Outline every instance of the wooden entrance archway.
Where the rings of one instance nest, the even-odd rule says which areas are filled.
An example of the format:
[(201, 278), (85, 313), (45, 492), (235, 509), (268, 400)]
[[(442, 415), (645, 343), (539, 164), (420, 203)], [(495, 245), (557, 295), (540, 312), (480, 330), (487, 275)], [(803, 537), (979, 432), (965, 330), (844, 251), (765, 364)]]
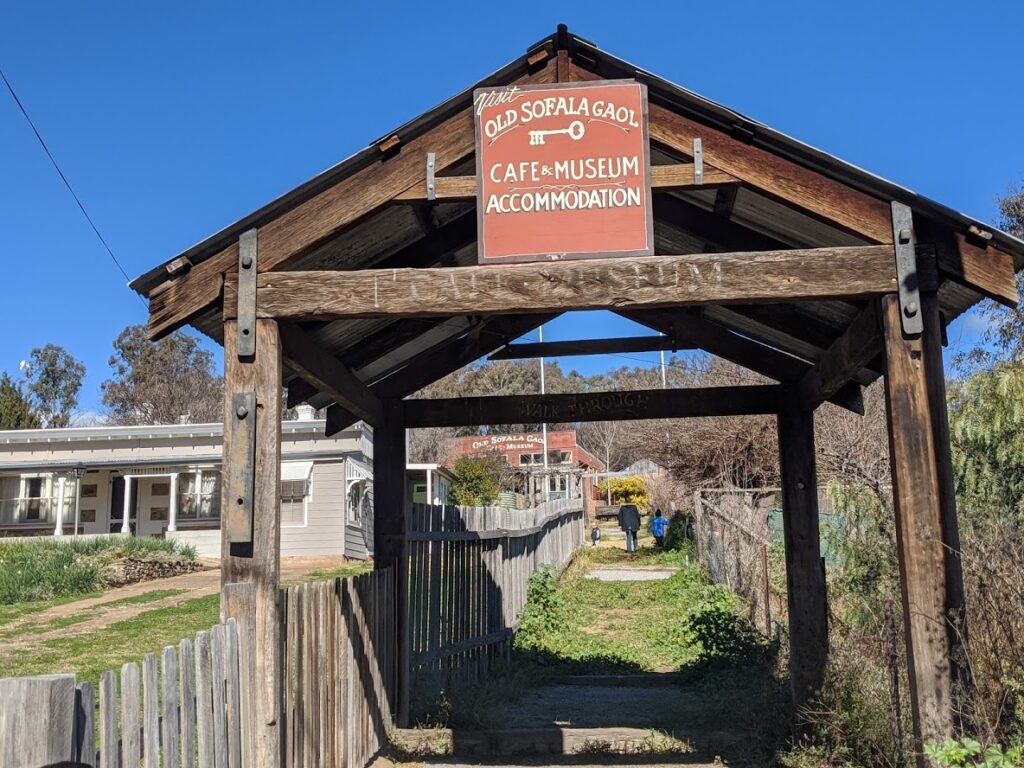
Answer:
[[(378, 568), (401, 563), (405, 428), (448, 424), (775, 414), (779, 423), (794, 696), (801, 701), (821, 684), (828, 643), (824, 575), (818, 549), (813, 413), (824, 402), (861, 412), (861, 387), (885, 375), (912, 702), (918, 740), (944, 738), (953, 732), (959, 618), (964, 605), (943, 382), (943, 326), (985, 296), (1015, 305), (1015, 271), (1024, 265), (1024, 244), (633, 67), (561, 28), (477, 86), (629, 79), (648, 86), (656, 256), (477, 267), (472, 89), (467, 90), (332, 169), (132, 282), (149, 301), (152, 339), (189, 323), (225, 346), (223, 581), (255, 584), (255, 600), (234, 600), (226, 589), (221, 612), (254, 620), (260, 765), (277, 763), (280, 671), (277, 611), (281, 386), (287, 386), (287, 402), (328, 406), (329, 433), (362, 418), (375, 427), (375, 547)], [(431, 382), (493, 351), (566, 310), (609, 309), (672, 338), (678, 345), (707, 351), (762, 374), (777, 384), (692, 390), (433, 401), (403, 399)]]

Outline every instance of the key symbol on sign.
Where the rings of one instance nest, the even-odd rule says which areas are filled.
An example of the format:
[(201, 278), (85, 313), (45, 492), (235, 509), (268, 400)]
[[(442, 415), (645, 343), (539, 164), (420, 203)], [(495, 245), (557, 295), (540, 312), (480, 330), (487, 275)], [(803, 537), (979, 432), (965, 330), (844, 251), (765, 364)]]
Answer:
[(583, 121), (575, 120), (567, 128), (546, 130), (533, 130), (529, 132), (529, 145), (545, 145), (545, 136), (560, 134), (567, 134), (572, 140), (577, 141), (581, 139), (585, 133), (585, 127)]

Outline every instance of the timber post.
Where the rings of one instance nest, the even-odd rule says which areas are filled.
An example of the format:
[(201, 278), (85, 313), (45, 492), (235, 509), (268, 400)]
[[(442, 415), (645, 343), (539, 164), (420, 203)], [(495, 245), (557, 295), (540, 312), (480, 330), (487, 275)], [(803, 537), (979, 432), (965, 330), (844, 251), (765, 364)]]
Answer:
[(383, 414), (380, 423), (374, 425), (374, 569), (393, 568), (395, 575), (394, 584), (398, 593), (394, 602), (398, 666), (396, 700), (396, 720), (401, 727), (408, 722), (410, 692), (407, 603), (408, 587), (407, 580), (405, 496), (406, 486), (406, 431), (403, 419), (402, 400), (390, 399), (382, 401)]
[[(277, 321), (265, 319), (253, 320), (254, 353), (246, 356), (239, 352), (239, 320), (229, 319), (224, 322), (225, 416), (223, 474), (222, 478), (221, 619), (237, 618), (252, 638), (251, 695), (247, 703), (254, 765), (268, 768), (280, 765), (280, 694), (281, 666), (278, 592), (280, 561), (280, 477), (282, 398), (282, 354)], [(251, 509), (251, 517), (237, 518), (238, 509)], [(239, 590), (239, 584), (252, 585), (250, 590)], [(248, 399), (255, 410), (239, 402)], [(248, 427), (238, 428), (240, 422), (248, 422)]]
[(941, 349), (941, 336), (936, 295), (934, 291), (921, 293), (923, 329), (920, 335), (907, 336), (901, 326), (900, 302), (895, 295), (882, 299), (886, 365), (885, 382), (898, 549), (911, 699), (917, 750), (926, 742), (946, 739), (955, 733), (955, 681), (967, 679), (957, 667), (955, 649), (964, 635), (956, 623), (962, 620), (964, 605), (955, 504), (952, 487)]
[(823, 683), (828, 650), (828, 628), (825, 575), (820, 550), (813, 412), (802, 407), (789, 388), (784, 388), (780, 398), (778, 418), (778, 434), (784, 520), (784, 533), (790, 642), (790, 675), (794, 705), (798, 708), (819, 692)]

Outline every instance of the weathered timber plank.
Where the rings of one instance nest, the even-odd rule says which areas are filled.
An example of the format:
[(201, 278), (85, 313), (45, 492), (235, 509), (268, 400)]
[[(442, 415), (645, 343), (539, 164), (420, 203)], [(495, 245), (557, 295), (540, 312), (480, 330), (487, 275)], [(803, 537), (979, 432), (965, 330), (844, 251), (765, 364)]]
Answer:
[(405, 427), (429, 427), (521, 423), (594, 421), (764, 414), (775, 414), (777, 406), (775, 385), (754, 385), (688, 389), (647, 390), (593, 393), (475, 397), (430, 400), (416, 399), (402, 401)]
[(347, 368), (329, 354), (324, 354), (299, 326), (291, 323), (281, 323), (280, 331), (284, 360), (298, 375), (356, 416), (374, 425), (380, 424), (383, 418), (383, 408), (380, 399)]
[(140, 677), (138, 665), (132, 661), (123, 665), (121, 672), (121, 700), (122, 722), (121, 732), (122, 746), (122, 768), (140, 768), (141, 750)]
[(228, 768), (228, 747), (227, 716), (225, 694), (224, 659), (224, 627), (221, 623), (212, 627), (210, 631), (210, 658), (213, 716), (214, 750), (214, 764), (216, 768)]
[(162, 698), (161, 742), (163, 753), (164, 765), (178, 768), (179, 764), (180, 731), (178, 697), (178, 658), (176, 649), (172, 646), (166, 646), (162, 651), (161, 664)]
[(739, 253), (641, 257), (446, 268), (269, 273), (259, 275), (258, 312), (264, 317), (315, 319), (354, 317), (417, 317), (471, 314), (502, 314), (589, 309), (663, 307), (717, 303), (742, 303), (867, 297), (894, 291), (897, 285), (892, 247), (884, 245)]
[[(674, 164), (650, 166), (651, 186), (654, 190), (665, 191), (707, 187), (724, 184), (733, 184), (739, 181), (736, 177), (705, 164), (703, 184), (697, 184), (694, 179), (694, 167), (692, 163), (678, 163)], [(438, 201), (475, 200), (477, 193), (477, 178), (473, 176), (450, 176), (435, 178), (435, 196)], [(394, 198), (396, 202), (419, 202), (427, 200), (426, 180), (418, 182)]]
[(954, 727), (953, 669), (947, 619), (948, 598), (957, 587), (948, 583), (945, 541), (952, 540), (955, 531), (943, 530), (955, 524), (955, 515), (944, 514), (943, 473), (939, 466), (936, 423), (932, 409), (945, 408), (945, 402), (933, 402), (940, 390), (928, 381), (941, 371), (941, 360), (926, 360), (942, 353), (936, 311), (930, 304), (937, 301), (933, 293), (922, 293), (924, 333), (918, 338), (905, 338), (902, 332), (899, 303), (895, 297), (883, 297), (882, 304), (887, 369), (885, 380), (899, 560), (912, 711), (918, 750), (928, 741), (940, 741), (952, 735)]
[(870, 301), (857, 317), (852, 321), (844, 333), (836, 340), (818, 363), (804, 374), (797, 386), (797, 397), (803, 407), (812, 410), (837, 392), (882, 351), (883, 343), (878, 302)]
[(53, 766), (66, 764), (71, 760), (74, 746), (76, 686), (75, 676), (70, 674), (0, 679), (0, 766)]
[(783, 500), (787, 593), (790, 635), (790, 676), (794, 702), (800, 707), (819, 691), (823, 681), (828, 648), (828, 637), (825, 574), (820, 552), (813, 410), (805, 409), (788, 388), (784, 391), (778, 418), (778, 437)]
[(160, 749), (159, 732), (160, 714), (159, 707), (157, 663), (155, 653), (144, 654), (142, 668), (143, 698), (143, 752), (146, 766), (158, 766), (160, 761)]
[(76, 759), (83, 765), (92, 768), (97, 765), (95, 714), (96, 703), (94, 686), (88, 682), (83, 682), (79, 687), (76, 701), (75, 728)]
[[(280, 696), (280, 650), (277, 594), (279, 579), (279, 489), (282, 361), (280, 340), (277, 325), (274, 321), (257, 320), (256, 331), (257, 342), (255, 358), (250, 362), (240, 361), (234, 351), (234, 321), (225, 323), (225, 387), (226, 417), (231, 418), (231, 393), (237, 391), (255, 391), (257, 400), (256, 439), (256, 466), (262, 469), (256, 475), (253, 496), (253, 544), (233, 546), (222, 537), (221, 575), (222, 585), (237, 582), (252, 582), (255, 592), (253, 619), (253, 710), (250, 718), (255, 757), (254, 764), (258, 768), (276, 764), (279, 754)], [(225, 440), (225, 473), (229, 472), (230, 447)], [(229, 601), (222, 598), (222, 619), (227, 620)]]
[[(383, 157), (379, 162), (358, 171), (259, 228), (260, 250), (259, 271), (268, 271), (282, 267), (291, 259), (306, 252), (382, 206), (420, 180), (425, 180), (427, 151), (435, 153), (435, 169), (440, 172), (471, 155), (475, 146), (473, 108), (467, 108), (421, 135), (403, 144), (397, 155)], [(216, 301), (220, 288), (215, 294), (211, 283), (227, 272), (237, 269), (237, 242), (195, 266), (188, 272), (159, 286), (150, 293), (151, 311), (147, 331), (151, 339), (157, 339), (173, 331)], [(516, 81), (520, 84), (539, 84), (553, 82), (555, 65), (551, 64)]]
[(489, 360), (531, 359), (541, 357), (597, 355), (631, 352), (674, 351), (692, 347), (667, 336), (640, 336), (634, 337), (582, 340), (560, 341), (537, 343), (521, 343), (509, 344), (490, 355)]
[(195, 639), (195, 670), (197, 730), (198, 734), (197, 746), (198, 768), (215, 768), (215, 748), (214, 743), (212, 670), (209, 632), (198, 632)]
[(120, 761), (118, 734), (118, 719), (116, 674), (112, 671), (107, 671), (101, 674), (100, 684), (100, 768), (118, 768)]
[(195, 661), (192, 641), (184, 639), (179, 643), (180, 665), (181, 702), (181, 746), (182, 768), (192, 768), (195, 764), (197, 748), (197, 707), (195, 681)]
[(958, 254), (949, 253), (946, 249), (938, 249), (938, 267), (940, 271), (954, 280), (974, 289), (988, 297), (1006, 306), (1013, 308), (1019, 304), (1013, 260), (1010, 255), (993, 247), (981, 248), (971, 243), (962, 235), (956, 233), (955, 238)]

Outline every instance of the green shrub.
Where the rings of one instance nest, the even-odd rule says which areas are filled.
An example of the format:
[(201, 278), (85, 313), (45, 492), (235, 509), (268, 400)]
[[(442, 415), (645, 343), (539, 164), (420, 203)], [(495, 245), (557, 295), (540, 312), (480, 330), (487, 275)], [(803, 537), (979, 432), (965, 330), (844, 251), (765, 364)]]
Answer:
[(700, 660), (703, 664), (722, 662), (733, 664), (759, 661), (765, 657), (769, 645), (750, 623), (738, 615), (735, 595), (719, 585), (712, 585), (705, 590), (700, 600), (683, 622), (683, 627), (700, 646)]
[(526, 604), (520, 615), (520, 627), (515, 638), (515, 646), (517, 650), (530, 651), (545, 651), (551, 649), (553, 639), (563, 626), (567, 607), (553, 570), (550, 566), (545, 566), (532, 574), (529, 579)]
[(678, 510), (670, 519), (665, 538), (664, 545), (664, 549), (672, 551), (679, 551), (689, 547), (692, 542), (690, 518)]
[(925, 744), (924, 754), (939, 765), (951, 768), (1020, 768), (1024, 763), (1024, 747), (1015, 747), (1004, 751), (1001, 745), (992, 745), (985, 749), (975, 740), (968, 738), (957, 740), (949, 739), (944, 742)]
[(45, 600), (95, 592), (103, 587), (102, 576), (103, 567), (117, 560), (128, 557), (143, 559), (173, 556), (189, 560), (195, 560), (195, 548), (164, 539), (127, 537), (58, 540), (0, 541), (0, 604)]

